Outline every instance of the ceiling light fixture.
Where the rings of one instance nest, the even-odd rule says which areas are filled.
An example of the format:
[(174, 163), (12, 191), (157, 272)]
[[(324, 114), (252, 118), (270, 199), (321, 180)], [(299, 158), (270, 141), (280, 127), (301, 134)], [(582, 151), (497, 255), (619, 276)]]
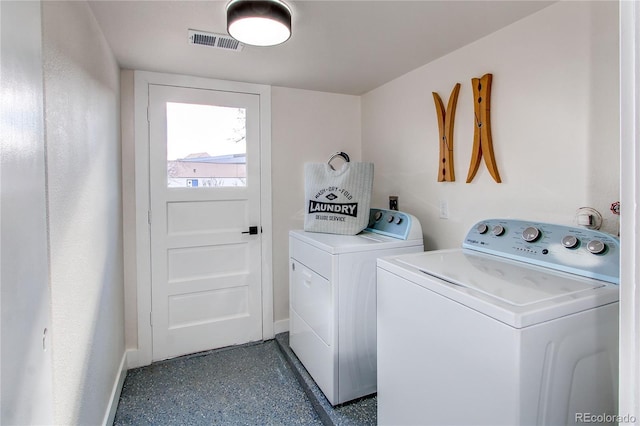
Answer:
[(283, 43), (291, 37), (291, 10), (285, 3), (279, 0), (232, 0), (227, 5), (227, 29), (230, 36), (243, 43), (256, 46), (271, 46)]

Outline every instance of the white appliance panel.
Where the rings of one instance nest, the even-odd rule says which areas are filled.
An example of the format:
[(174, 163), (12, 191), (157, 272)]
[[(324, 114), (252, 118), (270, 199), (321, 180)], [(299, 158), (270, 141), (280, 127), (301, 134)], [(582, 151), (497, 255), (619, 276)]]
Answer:
[(289, 231), (301, 241), (305, 242), (314, 247), (318, 248), (331, 254), (336, 254), (374, 250), (397, 248), (406, 246), (408, 241), (417, 241), (415, 240), (401, 240), (391, 237), (377, 234), (368, 231), (364, 231), (354, 236), (346, 235), (328, 234), (308, 232), (300, 230)]
[[(338, 256), (338, 278), (337, 282), (338, 300), (338, 367), (339, 373), (337, 386), (340, 401), (344, 402), (376, 392), (377, 374), (376, 337), (376, 261), (378, 257), (389, 255), (389, 250), (372, 251), (348, 253)], [(397, 255), (411, 253), (422, 250), (422, 245), (394, 249), (393, 253)]]
[[(376, 262), (379, 257), (420, 252), (424, 251), (420, 225), (414, 217), (402, 213), (402, 226), (397, 227), (399, 235), (419, 235), (419, 238), (403, 239), (392, 237), (395, 223), (388, 220), (373, 222), (385, 235), (367, 231), (354, 236), (315, 233), (300, 231), (290, 231), (290, 346), (332, 405), (336, 405), (377, 392), (376, 324)], [(392, 215), (397, 219), (397, 212), (384, 211), (383, 219)], [(376, 209), (372, 209), (372, 222)]]
[(290, 252), (295, 253), (298, 260), (302, 259), (303, 263), (309, 268), (325, 278), (329, 278), (332, 274), (332, 265), (333, 259), (330, 253), (322, 250), (315, 246), (309, 244), (303, 240), (296, 238), (290, 238), (289, 241)]
[(333, 340), (332, 336), (333, 318), (332, 287), (330, 281), (295, 260), (292, 260), (292, 268), (290, 284), (291, 288), (292, 304), (296, 306), (296, 310), (301, 317), (304, 318), (308, 325), (324, 343), (330, 346)]
[[(473, 252), (463, 249), (449, 249), (414, 254), (402, 257), (386, 257), (378, 260), (378, 266), (393, 272), (397, 275), (449, 298), (516, 328), (522, 328), (554, 319), (579, 311), (589, 309), (618, 301), (618, 286), (607, 282), (585, 278), (574, 275), (508, 260), (501, 261), (497, 257)], [(527, 301), (528, 303), (515, 304), (508, 298)], [(560, 284), (558, 289), (550, 289), (550, 283)], [(446, 279), (438, 278), (442, 274)], [(467, 259), (474, 259), (471, 264)]]
[(555, 225), (502, 219), (479, 222), (467, 235), (463, 249), (445, 250), (378, 259), (377, 274), (378, 423), (382, 425), (581, 425), (581, 415), (606, 414), (615, 419), (617, 404), (618, 354), (618, 239), (598, 232)]
[(454, 250), (445, 254), (438, 252), (428, 252), (404, 258), (398, 261), (422, 272), (463, 287), (473, 289), (507, 303), (518, 306), (525, 306), (602, 287), (603, 283), (560, 272), (555, 272), (548, 269), (470, 251)]
[[(378, 366), (378, 425), (407, 425), (428, 424), (435, 425), (464, 424), (465, 410), (474, 412), (474, 421), (478, 425), (518, 425), (515, 407), (519, 402), (513, 380), (518, 367), (510, 357), (518, 348), (513, 346), (504, 348), (501, 343), (508, 340), (513, 330), (491, 321), (481, 314), (463, 307), (434, 293), (418, 286), (398, 282), (395, 276), (385, 270), (378, 273)], [(478, 369), (476, 364), (470, 361), (474, 356), (485, 360), (494, 355), (487, 352), (489, 347), (502, 347), (501, 351), (495, 354), (495, 365), (489, 368)], [(493, 388), (483, 388), (480, 381), (469, 380), (475, 377), (495, 384)], [(456, 401), (464, 401), (465, 407), (460, 407)], [(488, 393), (495, 394), (495, 401), (489, 398)], [(484, 324), (491, 328), (485, 331)]]
[(336, 356), (334, 348), (325, 343), (316, 333), (293, 309), (290, 313), (290, 346), (295, 352), (300, 361), (301, 361), (318, 386), (329, 400), (337, 400), (337, 391), (334, 385), (337, 379)]
[[(618, 304), (611, 304), (519, 330), (405, 280), (399, 281), (395, 274), (379, 268), (378, 275), (378, 425), (577, 425), (575, 413), (615, 413), (617, 396), (617, 337), (607, 331), (616, 328)], [(591, 379), (596, 375), (600, 386), (594, 386)]]

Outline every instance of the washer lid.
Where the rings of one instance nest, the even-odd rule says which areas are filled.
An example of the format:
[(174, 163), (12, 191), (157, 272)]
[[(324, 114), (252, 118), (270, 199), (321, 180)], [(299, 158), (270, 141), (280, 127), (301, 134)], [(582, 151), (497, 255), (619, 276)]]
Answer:
[(489, 255), (485, 255), (464, 251), (455, 251), (445, 254), (434, 252), (398, 261), (417, 269), (424, 273), (463, 287), (470, 288), (507, 303), (518, 306), (525, 306), (605, 286), (603, 282), (592, 280), (586, 280), (577, 276), (556, 273), (548, 269), (520, 263)]
[(389, 271), (400, 279), (406, 280), (470, 308), (515, 328), (523, 328), (619, 301), (618, 285), (554, 270), (465, 249), (450, 249), (381, 258), (377, 260), (378, 268)]

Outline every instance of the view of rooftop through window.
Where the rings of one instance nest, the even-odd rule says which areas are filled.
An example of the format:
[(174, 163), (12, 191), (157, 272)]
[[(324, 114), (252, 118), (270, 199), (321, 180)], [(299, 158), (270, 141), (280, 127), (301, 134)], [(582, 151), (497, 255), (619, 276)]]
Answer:
[(246, 110), (242, 108), (167, 102), (167, 184), (169, 188), (195, 188), (241, 186), (246, 186)]

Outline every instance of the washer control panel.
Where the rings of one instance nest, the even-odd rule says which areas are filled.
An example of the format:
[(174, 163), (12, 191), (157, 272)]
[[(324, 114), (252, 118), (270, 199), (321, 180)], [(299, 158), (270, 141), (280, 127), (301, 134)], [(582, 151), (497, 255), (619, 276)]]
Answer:
[(474, 250), (511, 259), (609, 282), (619, 284), (619, 266), (620, 246), (618, 238), (600, 231), (554, 224), (508, 219), (488, 219), (475, 224), (467, 234), (463, 243), (463, 248)]
[(415, 238), (418, 235), (422, 237), (421, 227), (416, 218), (409, 214), (395, 210), (371, 208), (370, 210), (369, 223), (366, 231), (388, 236), (404, 240)]

